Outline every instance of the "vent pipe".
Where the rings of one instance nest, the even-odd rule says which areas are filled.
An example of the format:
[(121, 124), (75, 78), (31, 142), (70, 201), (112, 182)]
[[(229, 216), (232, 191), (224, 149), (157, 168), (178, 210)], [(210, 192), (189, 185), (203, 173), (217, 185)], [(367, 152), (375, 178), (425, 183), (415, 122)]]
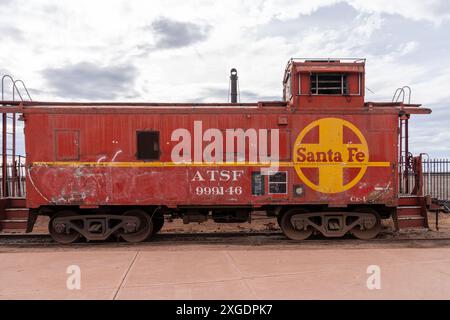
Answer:
[(237, 103), (238, 101), (238, 81), (237, 70), (234, 68), (232, 68), (230, 72), (230, 99), (231, 103)]

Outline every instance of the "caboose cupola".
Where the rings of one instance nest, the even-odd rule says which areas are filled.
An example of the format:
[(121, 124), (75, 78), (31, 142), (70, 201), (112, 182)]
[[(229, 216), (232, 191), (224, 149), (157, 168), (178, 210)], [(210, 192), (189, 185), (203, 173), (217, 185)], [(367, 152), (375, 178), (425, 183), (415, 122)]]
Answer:
[(284, 100), (289, 101), (292, 107), (300, 109), (305, 108), (320, 108), (325, 109), (339, 107), (363, 108), (364, 102), (364, 81), (365, 59), (291, 59), (287, 65), (283, 81), (283, 94)]

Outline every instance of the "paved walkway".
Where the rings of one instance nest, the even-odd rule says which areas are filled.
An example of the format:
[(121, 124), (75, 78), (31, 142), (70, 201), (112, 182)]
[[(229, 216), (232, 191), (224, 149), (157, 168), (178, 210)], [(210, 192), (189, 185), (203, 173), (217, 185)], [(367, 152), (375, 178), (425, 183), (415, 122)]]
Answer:
[[(15, 252), (0, 252), (0, 299), (291, 299), (389, 299), (393, 298), (418, 299), (450, 299), (450, 248), (412, 249), (408, 248), (384, 249), (346, 249), (342, 248), (317, 250), (289, 248), (285, 249), (270, 249), (251, 247), (238, 249), (221, 246), (210, 248), (180, 245), (167, 250), (158, 247), (100, 248), (91, 247), (36, 251), (31, 249), (19, 249)], [(69, 265), (78, 265), (81, 271), (81, 290), (67, 290), (66, 283), (69, 276), (66, 272)], [(366, 269), (371, 265), (380, 266), (380, 289), (368, 290), (367, 279), (371, 276)]]

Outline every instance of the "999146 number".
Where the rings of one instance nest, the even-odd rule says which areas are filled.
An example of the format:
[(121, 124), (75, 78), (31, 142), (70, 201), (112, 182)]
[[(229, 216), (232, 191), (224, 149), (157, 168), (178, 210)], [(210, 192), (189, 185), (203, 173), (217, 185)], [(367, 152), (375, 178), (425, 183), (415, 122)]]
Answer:
[(199, 186), (195, 188), (195, 191), (196, 195), (204, 195), (208, 196), (213, 195), (213, 196), (218, 195), (241, 195), (242, 193), (242, 187), (240, 186), (232, 187), (234, 186), (228, 187), (205, 187)]

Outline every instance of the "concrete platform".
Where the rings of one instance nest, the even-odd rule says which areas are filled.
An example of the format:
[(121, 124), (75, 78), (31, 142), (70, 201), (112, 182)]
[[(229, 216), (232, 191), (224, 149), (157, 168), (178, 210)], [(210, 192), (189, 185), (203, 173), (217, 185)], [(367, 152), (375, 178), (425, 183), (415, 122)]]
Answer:
[[(13, 251), (0, 249), (0, 299), (450, 299), (450, 248), (391, 248), (370, 249), (322, 248), (318, 250), (289, 247), (285, 248), (229, 247), (225, 245), (209, 246), (167, 246), (162, 245), (99, 248), (94, 245), (83, 248), (58, 247), (39, 250), (24, 248)], [(81, 290), (67, 290), (66, 283), (68, 276), (66, 272), (69, 265), (78, 265), (81, 269)], [(381, 289), (368, 290), (366, 283), (369, 276), (367, 269), (369, 265), (379, 265), (381, 272)]]

